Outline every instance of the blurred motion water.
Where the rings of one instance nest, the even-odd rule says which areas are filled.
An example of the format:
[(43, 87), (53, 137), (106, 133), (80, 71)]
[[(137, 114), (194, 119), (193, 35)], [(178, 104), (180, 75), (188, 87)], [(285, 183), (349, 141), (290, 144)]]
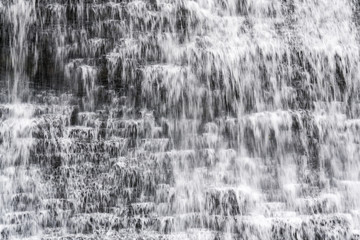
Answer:
[(360, 239), (360, 53), (359, 49), (360, 3), (356, 0), (0, 0), (0, 239), (202, 239), (285, 240)]

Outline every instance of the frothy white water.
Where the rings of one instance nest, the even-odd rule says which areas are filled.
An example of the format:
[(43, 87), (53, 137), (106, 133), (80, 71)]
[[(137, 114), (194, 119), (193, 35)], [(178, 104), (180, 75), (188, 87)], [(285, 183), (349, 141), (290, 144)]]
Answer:
[(105, 1), (15, 0), (10, 2), (0, 1), (0, 15), (3, 25), (10, 29), (0, 41), (10, 49), (8, 56), (2, 55), (9, 64), (2, 70), (9, 81), (9, 97), (11, 102), (31, 95), (29, 104), (4, 104), (1, 113), (0, 137), (2, 194), (0, 212), (1, 233), (7, 238), (41, 237), (45, 239), (61, 238), (128, 239), (144, 238), (193, 239), (358, 239), (360, 226), (359, 207), (360, 166), (359, 129), (359, 81), (358, 2), (346, 0), (252, 0), (242, 1), (227, 0)]
[[(36, 199), (40, 200), (35, 187), (40, 184), (38, 174), (38, 170), (30, 167), (30, 151), (34, 144), (34, 140), (32, 134), (32, 130), (35, 125), (34, 119), (31, 118), (34, 112), (34, 106), (26, 104), (8, 104), (2, 106), (2, 117), (0, 127), (0, 137), (1, 141), (0, 150), (1, 168), (0, 187), (1, 191), (0, 208), (1, 221), (0, 228), (4, 236), (7, 233), (2, 231), (8, 227), (20, 221), (22, 217), (26, 217), (27, 214), (32, 214), (26, 211), (35, 206), (31, 206), (25, 203), (14, 206), (14, 202), (19, 201), (23, 198), (28, 199)], [(24, 223), (24, 228), (28, 228), (29, 233), (37, 234), (36, 223), (30, 222)], [(12, 212), (15, 210), (20, 211), (20, 213)]]

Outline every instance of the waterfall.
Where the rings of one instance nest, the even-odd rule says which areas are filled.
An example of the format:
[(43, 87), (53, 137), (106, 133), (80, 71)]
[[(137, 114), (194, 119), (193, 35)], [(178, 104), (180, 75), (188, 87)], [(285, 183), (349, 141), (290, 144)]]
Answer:
[(17, 101), (26, 96), (28, 89), (28, 78), (26, 71), (28, 67), (37, 68), (34, 66), (27, 66), (27, 64), (32, 64), (27, 61), (29, 57), (29, 51), (33, 42), (28, 41), (28, 38), (32, 37), (29, 30), (36, 20), (35, 11), (35, 1), (17, 0), (10, 2), (5, 2), (3, 5), (7, 7), (2, 7), (4, 18), (3, 23), (4, 29), (9, 33), (4, 35), (9, 38), (8, 45), (8, 54), (11, 56), (4, 62), (8, 64), (5, 74), (7, 74), (8, 96), (11, 101)]
[(0, 0), (0, 240), (21, 239), (204, 239), (285, 240), (360, 239), (360, 41), (360, 4), (354, 0)]

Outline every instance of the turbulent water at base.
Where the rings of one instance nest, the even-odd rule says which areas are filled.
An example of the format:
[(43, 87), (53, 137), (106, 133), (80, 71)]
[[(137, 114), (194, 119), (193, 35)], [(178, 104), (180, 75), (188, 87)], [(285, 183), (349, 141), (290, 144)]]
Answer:
[(287, 240), (360, 239), (360, 3), (356, 0), (0, 0), (0, 240), (21, 239), (65, 240), (78, 239), (126, 239), (146, 240), (165, 239), (218, 240), (222, 239), (257, 240)]

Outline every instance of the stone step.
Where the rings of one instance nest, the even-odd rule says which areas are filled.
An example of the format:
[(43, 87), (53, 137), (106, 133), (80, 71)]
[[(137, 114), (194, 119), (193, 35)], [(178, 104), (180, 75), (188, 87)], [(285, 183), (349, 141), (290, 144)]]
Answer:
[(103, 240), (101, 239), (108, 240), (118, 239), (125, 240), (132, 240), (136, 239), (151, 240), (158, 240), (177, 239), (175, 238), (171, 238), (158, 233), (154, 231), (142, 231), (140, 232), (134, 229), (125, 229), (111, 230), (107, 231), (97, 230), (92, 234), (76, 234), (64, 233), (60, 231), (60, 230), (54, 233), (51, 228), (47, 233), (42, 236), (42, 239), (47, 240)]
[(222, 188), (212, 188), (208, 189), (205, 193), (205, 202), (204, 211), (212, 215), (234, 216), (235, 215), (246, 215), (250, 213), (257, 205), (261, 200), (261, 195), (255, 191), (249, 188), (243, 187), (226, 187)]
[(88, 127), (70, 127), (65, 130), (65, 132), (64, 137), (82, 141), (89, 141), (96, 140), (99, 138), (98, 134), (99, 130), (97, 129), (92, 128)]
[(18, 193), (11, 196), (12, 197), (9, 196), (10, 201), (9, 202), (11, 206), (13, 211), (17, 212), (18, 211), (29, 211), (37, 209), (41, 206), (42, 201), (37, 194), (33, 193)]
[(64, 227), (64, 219), (68, 218), (73, 214), (69, 211), (65, 211), (58, 209), (54, 210), (45, 210), (31, 211), (17, 212), (5, 213), (3, 217), (2, 216), (0, 220), (3, 224), (12, 226), (13, 230), (15, 230), (17, 234), (26, 235), (34, 233), (38, 232), (41, 228), (58, 227)]
[(77, 234), (79, 233), (88, 234), (94, 233), (95, 231), (102, 230), (108, 231), (113, 230), (117, 230), (127, 228), (134, 228), (137, 221), (137, 219), (129, 218), (130, 219), (124, 218), (120, 218), (111, 214), (101, 213), (95, 213), (93, 214), (78, 214), (72, 217), (69, 221), (67, 229), (70, 233)]
[(254, 210), (254, 214), (259, 214), (267, 218), (273, 218), (277, 216), (283, 216), (287, 209), (287, 206), (285, 202), (261, 202), (263, 203), (257, 205), (259, 206)]
[(333, 214), (338, 212), (342, 210), (343, 208), (340, 195), (332, 194), (323, 194), (318, 197), (314, 198), (315, 197), (309, 198), (297, 198), (295, 201), (295, 208), (298, 213), (302, 215), (309, 214), (307, 215), (322, 214)]
[(112, 157), (121, 156), (123, 152), (129, 145), (129, 140), (124, 138), (114, 138), (110, 140), (85, 142), (87, 141), (72, 141), (69, 139), (64, 138), (55, 140), (51, 139), (40, 139), (36, 140), (36, 143), (33, 150), (34, 154), (57, 154), (62, 152), (69, 153), (105, 153)]

